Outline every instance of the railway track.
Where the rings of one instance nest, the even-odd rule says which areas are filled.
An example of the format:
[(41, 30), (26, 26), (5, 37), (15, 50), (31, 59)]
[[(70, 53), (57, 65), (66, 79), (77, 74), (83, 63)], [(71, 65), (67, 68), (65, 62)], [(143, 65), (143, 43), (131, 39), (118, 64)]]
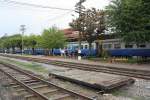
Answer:
[(128, 69), (124, 68), (120, 68), (105, 66), (96, 65), (84, 64), (79, 63), (67, 62), (52, 60), (45, 59), (33, 58), (29, 57), (17, 56), (6, 55), (2, 55), (2, 56), (6, 56), (8, 57), (20, 59), (29, 61), (33, 61), (41, 63), (49, 64), (58, 66), (63, 67), (74, 68), (83, 70), (92, 71), (107, 73), (112, 74), (127, 76), (137, 78), (143, 79), (150, 80), (150, 72), (148, 71), (142, 70)]
[(0, 71), (2, 72), (10, 78), (10, 79), (14, 81), (8, 85), (13, 88), (19, 95), (23, 95), (24, 96), (26, 100), (93, 100), (93, 98), (77, 93), (70, 90), (65, 89), (56, 85), (55, 84), (40, 78), (32, 74), (17, 67), (13, 65), (7, 64), (3, 62), (0, 62)]

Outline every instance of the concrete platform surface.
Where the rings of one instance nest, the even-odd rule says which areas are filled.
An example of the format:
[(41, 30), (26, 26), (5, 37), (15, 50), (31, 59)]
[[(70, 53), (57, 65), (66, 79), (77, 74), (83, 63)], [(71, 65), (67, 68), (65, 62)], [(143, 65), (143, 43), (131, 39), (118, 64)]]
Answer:
[(123, 76), (118, 75), (114, 75), (105, 73), (98, 72), (86, 71), (75, 69), (70, 69), (66, 68), (66, 69), (59, 71), (57, 69), (57, 73), (56, 71), (52, 71), (51, 70), (50, 75), (53, 75), (57, 77), (71, 81), (85, 85), (86, 85), (99, 89), (108, 91), (112, 89), (117, 88), (123, 85), (125, 85), (131, 82), (133, 82), (135, 81), (131, 78)]
[(38, 58), (43, 59), (53, 60), (60, 61), (71, 62), (78, 63), (87, 64), (96, 65), (105, 66), (118, 68), (133, 69), (137, 70), (150, 71), (150, 64), (132, 64), (118, 63), (109, 63), (97, 61), (84, 60), (80, 60), (65, 58), (58, 57), (44, 56), (32, 56), (28, 55), (28, 57)]

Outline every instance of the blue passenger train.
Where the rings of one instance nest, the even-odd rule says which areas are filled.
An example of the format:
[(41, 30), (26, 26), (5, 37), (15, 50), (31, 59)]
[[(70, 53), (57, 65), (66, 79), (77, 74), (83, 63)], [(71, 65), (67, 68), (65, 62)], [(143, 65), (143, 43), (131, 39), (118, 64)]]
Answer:
[[(114, 49), (112, 50), (106, 50), (107, 52), (110, 56), (120, 57), (122, 56), (123, 58), (123, 56), (127, 57), (138, 56), (146, 57), (150, 57), (150, 49)], [(97, 52), (97, 51), (96, 49), (92, 49), (91, 54), (90, 53), (89, 49), (81, 49), (81, 56), (85, 56), (86, 57), (90, 55), (91, 56), (96, 56)], [(37, 55), (44, 55), (44, 50), (40, 50), (36, 49), (34, 54)], [(61, 55), (61, 53), (60, 49), (54, 49), (53, 52), (54, 55)], [(24, 53), (27, 54), (33, 54), (32, 51), (33, 50), (24, 50)], [(68, 53), (75, 52), (75, 50), (68, 50)], [(21, 51), (17, 51), (16, 53), (21, 53)], [(50, 50), (49, 52), (51, 52)]]
[[(107, 51), (107, 52), (110, 56), (121, 57), (130, 57), (137, 56), (146, 57), (150, 57), (150, 43), (140, 44), (137, 46), (137, 45), (133, 43), (129, 43), (127, 44), (122, 41), (123, 40), (117, 39), (105, 39), (107, 40), (102, 40), (101, 43), (103, 51)], [(92, 43), (92, 48), (91, 53), (90, 55), (89, 47), (88, 43), (84, 41), (83, 41), (81, 45), (81, 56), (95, 56), (97, 55), (96, 44), (97, 41), (96, 41)], [(73, 53), (77, 52), (78, 46), (78, 42), (69, 42), (66, 48), (68, 54), (69, 53)], [(34, 54), (37, 55), (44, 55), (45, 53), (44, 49), (35, 49), (35, 50)], [(50, 53), (56, 55), (61, 55), (61, 50), (59, 49), (53, 49), (53, 51), (49, 50)], [(23, 51), (25, 52), (23, 53), (28, 54), (33, 54), (33, 53), (31, 49), (27, 49)], [(19, 50), (17, 50), (16, 53), (21, 53), (21, 51)]]

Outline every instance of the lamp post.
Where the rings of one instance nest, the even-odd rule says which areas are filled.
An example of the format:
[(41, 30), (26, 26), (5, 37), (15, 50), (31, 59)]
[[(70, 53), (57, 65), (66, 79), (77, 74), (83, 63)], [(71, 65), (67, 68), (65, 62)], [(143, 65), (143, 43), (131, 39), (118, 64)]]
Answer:
[(20, 25), (21, 29), (20, 27), (20, 31), (23, 32), (21, 34), (22, 38), (22, 42), (21, 45), (22, 43), (22, 47), (21, 50), (22, 48), (21, 53), (23, 56), (24, 47), (24, 43), (23, 38), (25, 30), (26, 30), (25, 25)]

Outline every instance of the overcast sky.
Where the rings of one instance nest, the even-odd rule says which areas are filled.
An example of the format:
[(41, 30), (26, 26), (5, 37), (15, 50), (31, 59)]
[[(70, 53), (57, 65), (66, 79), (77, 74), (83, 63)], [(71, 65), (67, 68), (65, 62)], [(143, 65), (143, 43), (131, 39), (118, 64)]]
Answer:
[[(60, 28), (61, 29), (70, 27), (69, 26), (68, 24), (74, 17), (71, 15), (76, 13), (69, 11), (57, 10), (51, 9), (37, 8), (28, 6), (18, 5), (12, 3), (4, 2), (5, 1), (10, 1), (8, 0), (0, 0), (0, 36), (2, 36), (6, 33), (9, 35), (13, 34), (20, 33), (20, 25), (22, 24), (26, 25), (26, 32), (24, 33), (29, 34), (33, 33), (35, 34), (39, 34), (41, 33), (43, 29), (50, 27), (54, 25)], [(75, 4), (80, 0), (12, 0), (15, 1), (29, 3), (40, 5), (55, 7), (61, 8), (74, 9)], [(86, 0), (86, 1), (84, 4), (86, 8), (90, 8), (93, 7), (100, 9), (104, 9), (106, 5), (108, 5), (110, 1), (111, 0)]]

